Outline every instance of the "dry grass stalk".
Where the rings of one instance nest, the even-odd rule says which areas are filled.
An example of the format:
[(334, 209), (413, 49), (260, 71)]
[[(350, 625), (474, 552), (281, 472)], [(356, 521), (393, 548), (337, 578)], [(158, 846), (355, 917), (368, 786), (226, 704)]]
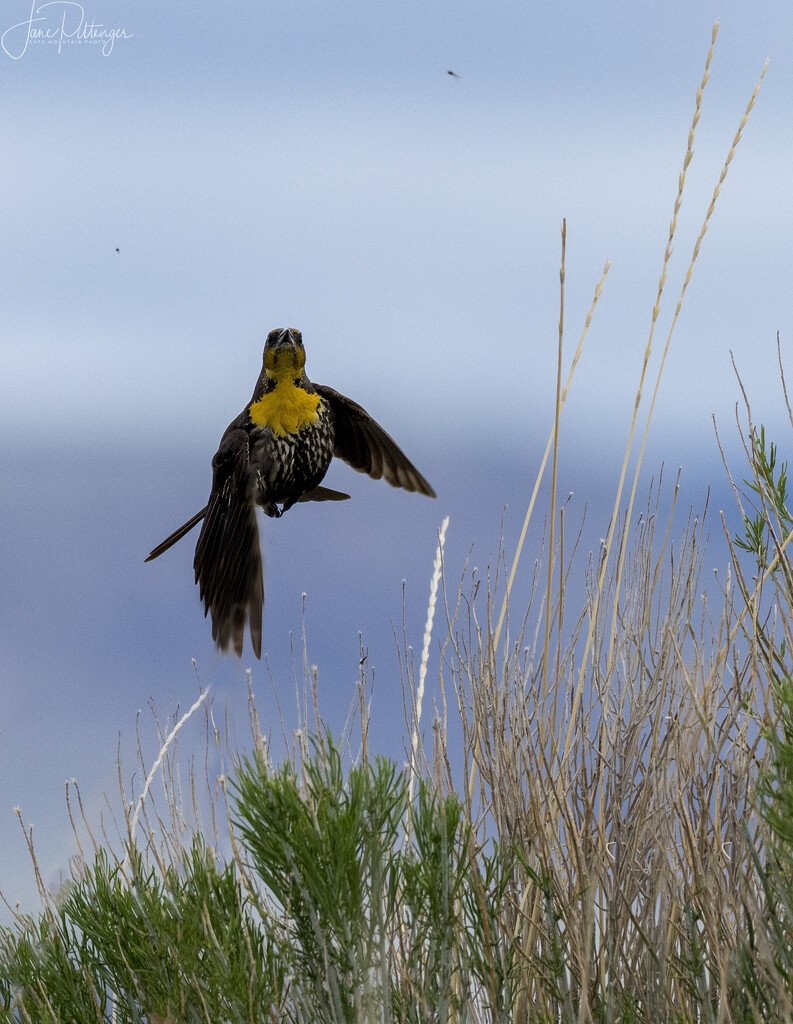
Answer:
[[(684, 1015), (696, 1010), (686, 991), (691, 975), (682, 962), (694, 914), (702, 943), (715, 965), (734, 947), (741, 914), (758, 896), (748, 883), (750, 856), (741, 821), (749, 815), (745, 780), (756, 776), (760, 737), (753, 714), (757, 686), (755, 653), (734, 651), (726, 670), (722, 647), (732, 633), (735, 615), (729, 594), (713, 619), (698, 586), (703, 546), (703, 521), (690, 518), (678, 548), (669, 542), (669, 521), (657, 554), (658, 498), (642, 517), (636, 544), (626, 566), (615, 635), (611, 634), (608, 608), (595, 595), (615, 589), (614, 569), (602, 583), (598, 565), (590, 566), (587, 603), (565, 645), (557, 683), (565, 698), (557, 703), (543, 685), (548, 644), (539, 652), (527, 641), (526, 622), (498, 662), (492, 655), (493, 645), (470, 604), (465, 619), (451, 620), (446, 664), (454, 679), (467, 748), (475, 750), (479, 787), (469, 813), (483, 843), (489, 837), (524, 850), (535, 870), (546, 872), (547, 891), (525, 872), (514, 882), (509, 933), (517, 936), (524, 965), (525, 1003), (554, 1017), (560, 1010), (548, 1002), (548, 988), (538, 982), (553, 943), (560, 943), (576, 982), (570, 981), (576, 1005), (587, 1005), (587, 991), (641, 993), (643, 1007), (651, 1007), (664, 991)], [(589, 683), (580, 701), (572, 700), (588, 617), (596, 616)], [(564, 917), (549, 921), (541, 908), (550, 901)], [(563, 591), (556, 603), (570, 601)]]

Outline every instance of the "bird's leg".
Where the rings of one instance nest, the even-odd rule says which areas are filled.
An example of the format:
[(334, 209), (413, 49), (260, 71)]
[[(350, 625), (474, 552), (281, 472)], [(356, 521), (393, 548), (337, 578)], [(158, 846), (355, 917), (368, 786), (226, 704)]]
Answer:
[(282, 505), (280, 514), (282, 515), (288, 510), (297, 502), (298, 498), (288, 498)]
[(294, 505), (297, 499), (291, 498), (283, 502), (280, 510), (275, 501), (270, 501), (261, 506), (265, 514), (274, 518), (279, 518), (289, 509)]

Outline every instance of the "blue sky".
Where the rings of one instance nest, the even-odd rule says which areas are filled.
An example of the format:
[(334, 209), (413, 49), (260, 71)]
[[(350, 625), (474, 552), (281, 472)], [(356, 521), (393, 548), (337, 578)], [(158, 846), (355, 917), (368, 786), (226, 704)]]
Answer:
[[(359, 631), (375, 670), (374, 738), (398, 758), (401, 699), (392, 624), (401, 632), (403, 578), (408, 641), (420, 648), (437, 527), (449, 515), (447, 567), (455, 582), (469, 550), (483, 571), (496, 550), (503, 508), (507, 547), (514, 543), (552, 419), (558, 314), (559, 227), (567, 217), (566, 353), (571, 356), (606, 258), (613, 264), (564, 415), (560, 488), (600, 537), (610, 512), (691, 117), (714, 19), (721, 27), (686, 190), (652, 367), (657, 363), (695, 239), (732, 138), (766, 58), (771, 66), (702, 248), (667, 362), (646, 462), (648, 475), (681, 465), (685, 501), (731, 508), (711, 426), (714, 413), (741, 473), (733, 412), (739, 393), (728, 355), (733, 350), (754, 408), (784, 446), (788, 434), (776, 374), (775, 332), (787, 343), (791, 326), (793, 9), (786, 3), (647, 2), (565, 3), (404, 2), (262, 3), (190, 6), (84, 0), (81, 7), (0, 0), (0, 181), (0, 394), (0, 580), (0, 833), (0, 889), (32, 910), (35, 890), (12, 808), (33, 824), (45, 881), (54, 885), (72, 850), (63, 796), (63, 780), (77, 776), (93, 815), (113, 788), (119, 734), (126, 778), (132, 775), (136, 711), (151, 755), (157, 750), (146, 704), (190, 706), (198, 691), (191, 661), (245, 736), (245, 665), (215, 654), (192, 581), (193, 537), (150, 566), (141, 561), (150, 548), (205, 503), (219, 435), (250, 397), (268, 329), (289, 324), (303, 330), (310, 377), (362, 401), (437, 487), (437, 502), (399, 493), (334, 465), (326, 482), (354, 494), (345, 506), (299, 506), (265, 529), (265, 646), (283, 708), (291, 708), (290, 631), (300, 637), (304, 594), (310, 660), (320, 667), (320, 701), (333, 728), (341, 729), (357, 675)], [(125, 30), (111, 47), (56, 36), (91, 24)], [(253, 666), (264, 727), (279, 731), (268, 674)], [(31, 9), (54, 40), (24, 45)], [(527, 574), (538, 550), (541, 521), (528, 543)], [(725, 564), (716, 538), (713, 564)]]

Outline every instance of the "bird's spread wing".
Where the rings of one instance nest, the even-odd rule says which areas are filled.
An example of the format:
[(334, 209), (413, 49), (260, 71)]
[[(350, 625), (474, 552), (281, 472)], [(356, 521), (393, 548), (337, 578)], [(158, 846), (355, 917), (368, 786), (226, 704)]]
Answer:
[(385, 478), (387, 482), (393, 486), (435, 497), (434, 490), (394, 441), (361, 406), (327, 386), (314, 385), (315, 389), (328, 404), (333, 415), (334, 440), (334, 455), (345, 461), (358, 471), (365, 473), (375, 479)]
[(207, 511), (207, 506), (206, 506), (188, 521), (166, 538), (166, 539), (153, 549), (144, 561), (147, 562), (157, 558), (195, 527), (204, 517)]
[(319, 485), (304, 493), (298, 498), (298, 502), (312, 502), (339, 501), (348, 500), (351, 496), (348, 494)]
[(261, 657), (262, 609), (264, 598), (263, 571), (255, 506), (248, 494), (248, 438), (244, 430), (229, 430), (225, 436), (213, 461), (214, 474), (213, 487), (194, 557), (195, 575), (205, 607), (205, 614), (211, 614), (213, 639), (224, 652), (232, 642), (238, 656), (242, 655), (246, 619), (249, 623), (252, 646), (257, 659)]

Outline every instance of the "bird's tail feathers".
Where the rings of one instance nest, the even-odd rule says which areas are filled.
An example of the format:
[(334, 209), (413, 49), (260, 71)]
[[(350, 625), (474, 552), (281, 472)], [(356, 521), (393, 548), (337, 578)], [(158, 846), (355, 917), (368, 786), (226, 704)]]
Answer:
[(213, 638), (221, 650), (226, 651), (232, 643), (238, 656), (242, 655), (246, 619), (249, 624), (252, 647), (257, 658), (261, 658), (262, 610), (264, 599), (263, 570), (255, 506), (243, 497), (233, 493), (212, 495), (196, 550), (194, 564), (196, 578), (205, 607), (205, 615), (211, 614)]

